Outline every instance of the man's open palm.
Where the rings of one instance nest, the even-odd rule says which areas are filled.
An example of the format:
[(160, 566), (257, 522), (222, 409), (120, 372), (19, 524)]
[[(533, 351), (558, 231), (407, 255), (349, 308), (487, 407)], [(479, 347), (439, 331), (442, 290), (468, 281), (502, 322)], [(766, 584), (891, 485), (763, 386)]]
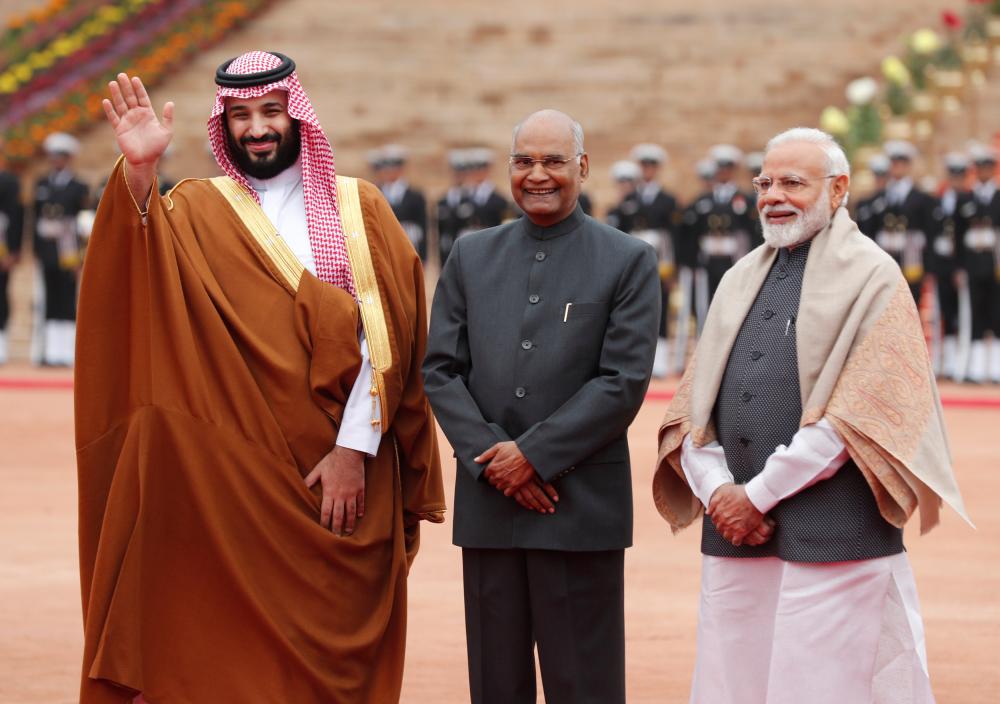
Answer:
[(109, 83), (110, 99), (104, 99), (102, 104), (109, 121), (114, 129), (119, 148), (130, 164), (138, 166), (155, 163), (162, 156), (172, 138), (173, 102), (167, 102), (163, 109), (163, 122), (158, 119), (143, 84), (138, 77), (129, 78), (125, 73), (120, 73), (115, 81)]

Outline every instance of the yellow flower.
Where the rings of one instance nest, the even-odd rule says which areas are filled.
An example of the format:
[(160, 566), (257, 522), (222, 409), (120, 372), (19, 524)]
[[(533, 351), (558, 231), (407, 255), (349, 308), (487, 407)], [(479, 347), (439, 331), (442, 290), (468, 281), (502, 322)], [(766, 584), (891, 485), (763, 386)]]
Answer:
[(18, 82), (14, 75), (9, 72), (0, 75), (0, 93), (7, 94), (13, 93), (17, 90)]
[(910, 48), (918, 54), (927, 55), (936, 52), (941, 46), (941, 41), (937, 34), (932, 30), (928, 28), (923, 28), (913, 33), (910, 38), (909, 43)]
[(98, 9), (97, 13), (98, 17), (110, 23), (120, 22), (125, 17), (125, 11), (120, 7), (116, 5), (104, 5)]
[(13, 68), (12, 71), (15, 77), (22, 83), (26, 82), (31, 78), (32, 72), (30, 66), (25, 63), (21, 63)]
[(883, 76), (889, 81), (898, 85), (908, 85), (911, 79), (909, 71), (901, 60), (895, 56), (888, 56), (883, 60), (881, 65)]
[(842, 135), (847, 133), (849, 129), (849, 121), (845, 113), (839, 108), (832, 106), (828, 106), (822, 112), (819, 123), (821, 129), (833, 135)]
[(52, 61), (50, 52), (44, 51), (42, 52), (34, 52), (30, 54), (27, 60), (28, 65), (35, 69), (39, 69), (46, 68), (51, 65)]
[(74, 36), (86, 37), (97, 36), (103, 33), (105, 26), (100, 20), (95, 19), (91, 19), (82, 24)]
[(52, 42), (51, 49), (57, 56), (64, 57), (74, 52), (73, 42), (72, 38), (65, 35), (61, 35)]

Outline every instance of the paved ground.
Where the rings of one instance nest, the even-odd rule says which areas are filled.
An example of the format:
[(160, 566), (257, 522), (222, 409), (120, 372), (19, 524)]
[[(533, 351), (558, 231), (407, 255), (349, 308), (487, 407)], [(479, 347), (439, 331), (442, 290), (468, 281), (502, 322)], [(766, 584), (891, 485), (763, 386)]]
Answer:
[[(0, 374), (0, 703), (50, 703), (75, 702), (82, 641), (76, 549), (76, 481), (73, 460), (72, 401), (67, 374), (6, 367)], [(973, 408), (951, 405), (945, 410), (960, 481), (978, 531), (974, 531), (946, 512), (943, 525), (926, 537), (909, 536), (908, 545), (917, 578), (927, 631), (931, 673), (939, 704), (984, 704), (997, 701), (1000, 679), (997, 656), (1000, 647), (1000, 511), (997, 507), (1000, 490), (1000, 408)], [(643, 409), (632, 431), (635, 484), (636, 546), (627, 553), (626, 569), (629, 702), (638, 703), (684, 702), (693, 659), (698, 567), (696, 529), (672, 538), (651, 504), (650, 484), (655, 432), (666, 401), (650, 400)], [(424, 531), (423, 549), (410, 576), (410, 631), (403, 701), (412, 704), (467, 702), (459, 552), (450, 545), (450, 527), (435, 525)], [(942, 388), (946, 399), (1000, 399), (1000, 389)], [(50, 381), (56, 388), (14, 388), (6, 381), (27, 379)], [(452, 484), (453, 467), (446, 467), (448, 485)], [(670, 385), (655, 385), (654, 392), (667, 391)]]

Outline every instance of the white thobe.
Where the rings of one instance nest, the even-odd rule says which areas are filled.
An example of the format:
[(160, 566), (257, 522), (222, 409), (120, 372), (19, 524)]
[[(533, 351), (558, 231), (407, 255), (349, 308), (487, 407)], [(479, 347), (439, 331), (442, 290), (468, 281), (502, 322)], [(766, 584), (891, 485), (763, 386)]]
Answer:
[[(839, 563), (795, 563), (774, 557), (738, 558), (703, 556), (696, 665), (692, 683), (690, 704), (932, 704), (923, 627), (915, 583), (905, 551), (888, 557)], [(749, 500), (763, 513), (770, 511), (777, 503), (834, 474), (849, 458), (844, 444), (829, 422), (824, 419), (800, 429), (787, 447), (778, 446), (762, 472), (745, 485)], [(718, 442), (696, 449), (687, 436), (682, 447), (681, 465), (692, 492), (707, 506), (715, 490), (733, 480)]]

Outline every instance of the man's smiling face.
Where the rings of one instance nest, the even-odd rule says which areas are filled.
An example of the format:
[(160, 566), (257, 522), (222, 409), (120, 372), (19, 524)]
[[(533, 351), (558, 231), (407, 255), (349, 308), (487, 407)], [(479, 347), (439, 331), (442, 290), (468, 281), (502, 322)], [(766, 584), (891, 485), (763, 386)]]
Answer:
[(510, 181), (512, 196), (517, 204), (534, 224), (543, 227), (554, 225), (568, 217), (576, 207), (582, 185), (588, 174), (589, 168), (587, 154), (582, 154), (577, 159), (573, 135), (572, 122), (567, 116), (551, 111), (542, 111), (527, 118), (519, 130), (512, 149), (512, 158), (525, 157), (539, 160), (549, 158), (568, 161), (557, 166), (553, 163), (548, 169), (538, 162), (526, 170), (510, 166)]
[[(849, 179), (846, 175), (832, 177), (828, 174), (829, 160), (822, 147), (812, 142), (799, 141), (779, 144), (770, 150), (765, 158), (760, 178), (769, 179), (772, 184), (768, 191), (758, 197), (757, 206), (760, 213), (764, 238), (772, 247), (790, 246), (810, 238), (827, 224), (844, 197)], [(781, 183), (793, 185), (797, 188), (783, 187)]]

